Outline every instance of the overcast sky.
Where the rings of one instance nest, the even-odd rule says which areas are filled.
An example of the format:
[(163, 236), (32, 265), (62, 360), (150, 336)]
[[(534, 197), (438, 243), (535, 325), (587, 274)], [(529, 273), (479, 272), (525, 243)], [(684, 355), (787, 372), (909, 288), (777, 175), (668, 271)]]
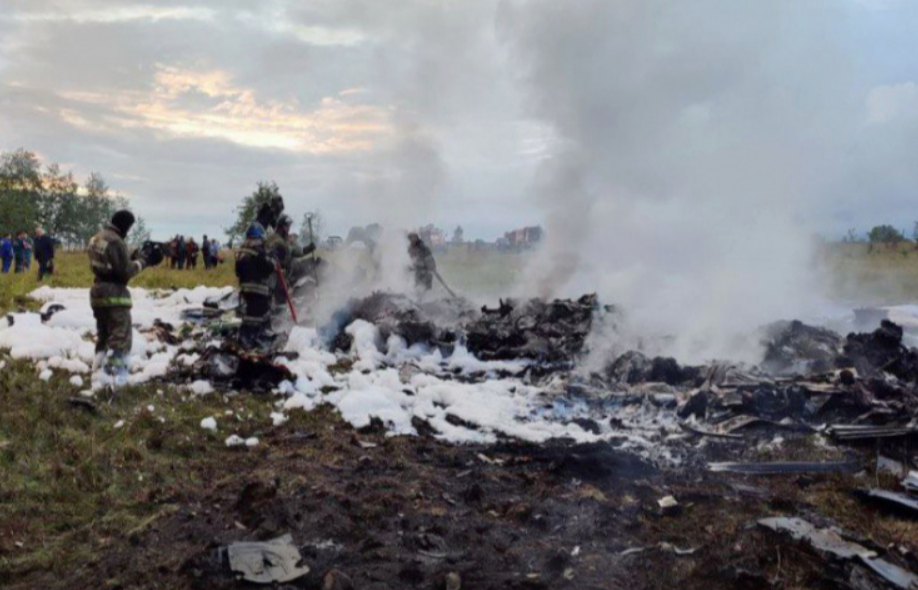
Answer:
[(564, 208), (591, 205), (565, 196), (569, 188), (545, 172), (578, 150), (577, 165), (602, 169), (590, 176), (590, 195), (613, 190), (634, 199), (667, 200), (678, 194), (729, 191), (742, 208), (748, 187), (754, 207), (781, 207), (805, 228), (839, 236), (845, 228), (887, 222), (909, 230), (918, 216), (918, 62), (914, 58), (918, 3), (908, 0), (227, 0), (149, 0), (0, 0), (0, 150), (27, 148), (84, 176), (96, 170), (144, 216), (156, 235), (215, 232), (232, 221), (232, 208), (262, 180), (277, 181), (294, 216), (318, 208), (335, 234), (372, 221), (403, 227), (430, 221), (451, 229), (461, 223), (470, 237), (493, 238), (508, 229), (565, 215)]

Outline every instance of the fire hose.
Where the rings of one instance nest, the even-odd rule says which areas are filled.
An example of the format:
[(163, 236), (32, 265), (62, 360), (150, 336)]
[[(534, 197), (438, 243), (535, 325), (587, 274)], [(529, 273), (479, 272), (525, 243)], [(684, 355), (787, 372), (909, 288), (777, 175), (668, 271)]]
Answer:
[(447, 285), (445, 281), (437, 270), (434, 270), (433, 273), (434, 275), (445, 289), (454, 299), (458, 299), (458, 297), (454, 291)]
[[(316, 300), (318, 300), (319, 294), (319, 279), (316, 249), (313, 249), (312, 255), (313, 269), (313, 275), (316, 285)], [(316, 237), (313, 231), (312, 218), (310, 214), (307, 218), (309, 232), (310, 234), (310, 239), (314, 246), (315, 246)]]
[(282, 291), (286, 301), (294, 323), (298, 323), (298, 319), (290, 293), (285, 274), (278, 261), (275, 260), (275, 268)]

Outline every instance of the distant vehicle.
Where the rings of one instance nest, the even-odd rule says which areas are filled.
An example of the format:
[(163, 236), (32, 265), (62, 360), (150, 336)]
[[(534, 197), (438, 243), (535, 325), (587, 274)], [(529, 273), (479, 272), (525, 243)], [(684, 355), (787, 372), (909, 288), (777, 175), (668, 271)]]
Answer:
[(343, 239), (339, 236), (329, 236), (326, 241), (326, 248), (329, 250), (335, 250), (339, 248), (343, 243)]

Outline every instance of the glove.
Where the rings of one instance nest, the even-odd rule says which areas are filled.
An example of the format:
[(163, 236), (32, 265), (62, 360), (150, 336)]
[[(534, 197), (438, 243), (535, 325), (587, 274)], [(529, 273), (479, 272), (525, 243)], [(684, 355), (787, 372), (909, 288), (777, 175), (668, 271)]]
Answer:
[(303, 256), (307, 256), (312, 254), (312, 253), (316, 251), (317, 247), (314, 242), (311, 242), (303, 251)]

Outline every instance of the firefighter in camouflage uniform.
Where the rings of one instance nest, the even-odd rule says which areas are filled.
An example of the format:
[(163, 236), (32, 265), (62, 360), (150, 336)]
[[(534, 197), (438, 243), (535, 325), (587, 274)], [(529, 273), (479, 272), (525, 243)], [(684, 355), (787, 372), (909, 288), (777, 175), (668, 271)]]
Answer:
[(236, 265), (235, 272), (240, 284), (240, 297), (242, 322), (239, 334), (239, 343), (243, 348), (254, 349), (264, 349), (269, 347), (272, 339), (270, 329), (274, 292), (277, 281), (276, 272), (277, 260), (268, 246), (269, 232), (274, 233), (274, 228), (283, 213), (284, 205), (282, 197), (277, 196), (260, 207), (255, 221), (247, 229), (244, 242), (236, 253)]
[(418, 290), (423, 292), (430, 291), (433, 286), (433, 279), (437, 271), (436, 262), (430, 249), (423, 241), (417, 233), (412, 232), (408, 234), (409, 246), (408, 252), (412, 263), (410, 270), (414, 273), (415, 285)]
[(106, 226), (90, 240), (89, 247), (90, 266), (95, 278), (90, 293), (91, 304), (97, 327), (96, 355), (93, 368), (94, 372), (101, 367), (111, 379), (113, 385), (123, 385), (127, 382), (129, 355), (132, 346), (131, 297), (127, 282), (145, 268), (158, 265), (163, 259), (162, 249), (146, 245), (143, 249), (130, 253), (125, 240), (136, 219), (130, 211), (122, 210), (114, 214), (110, 224)]
[[(307, 275), (309, 266), (307, 258), (317, 249), (314, 243), (309, 244), (305, 249), (290, 239), (290, 232), (293, 222), (292, 218), (285, 214), (280, 217), (277, 223), (276, 231), (269, 236), (266, 243), (268, 251), (275, 259), (284, 273), (288, 285), (291, 290), (302, 277)], [(286, 297), (278, 279), (274, 285), (275, 305), (286, 307)]]

